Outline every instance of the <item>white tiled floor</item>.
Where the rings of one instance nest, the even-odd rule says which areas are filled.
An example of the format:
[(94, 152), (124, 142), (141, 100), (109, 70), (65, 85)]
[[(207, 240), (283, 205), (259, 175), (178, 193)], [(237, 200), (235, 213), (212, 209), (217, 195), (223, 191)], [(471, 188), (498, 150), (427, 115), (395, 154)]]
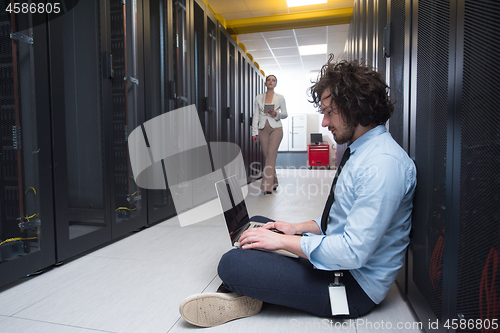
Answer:
[[(179, 315), (178, 306), (182, 299), (194, 293), (215, 291), (221, 282), (217, 276), (216, 269), (219, 257), (231, 247), (221, 215), (208, 221), (181, 228), (176, 217), (137, 233), (85, 256), (18, 284), (0, 292), (0, 332), (54, 332), (82, 333), (99, 332), (172, 332), (191, 331), (199, 329), (185, 322)], [(355, 321), (331, 321), (292, 309), (266, 304), (259, 315), (231, 322), (204, 330), (212, 332), (321, 332), (327, 331), (358, 332), (421, 332), (417, 330), (398, 329), (398, 325), (410, 325), (417, 320), (394, 285), (384, 302), (368, 315)], [(262, 215), (291, 222), (299, 222), (320, 216), (335, 171), (281, 170), (279, 174), (281, 185), (277, 193), (270, 196), (259, 195), (258, 182), (250, 185), (246, 201), (251, 215)]]

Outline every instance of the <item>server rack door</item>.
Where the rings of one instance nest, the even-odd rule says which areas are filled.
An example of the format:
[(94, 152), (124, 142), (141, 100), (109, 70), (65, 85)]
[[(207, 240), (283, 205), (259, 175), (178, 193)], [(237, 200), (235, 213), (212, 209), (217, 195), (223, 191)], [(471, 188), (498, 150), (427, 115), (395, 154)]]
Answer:
[(455, 251), (451, 249), (456, 261), (456, 267), (450, 267), (449, 275), (457, 279), (449, 296), (451, 301), (456, 300), (456, 304), (449, 307), (449, 319), (459, 318), (468, 323), (475, 322), (475, 327), (468, 326), (467, 331), (486, 332), (493, 319), (500, 318), (500, 282), (498, 277), (500, 266), (499, 256), (500, 246), (500, 218), (499, 214), (500, 198), (499, 194), (500, 182), (500, 90), (498, 83), (500, 68), (496, 56), (500, 50), (498, 43), (484, 42), (500, 40), (500, 5), (498, 1), (476, 1), (467, 0), (458, 2), (457, 13), (457, 39), (456, 52), (457, 56), (456, 77), (456, 93), (457, 105), (455, 117), (459, 122), (455, 127), (460, 134), (457, 138), (455, 161), (460, 167), (455, 167), (455, 193), (459, 191), (454, 205), (455, 215), (460, 217), (453, 220), (458, 228)]
[(394, 139), (406, 150), (408, 151), (406, 136), (408, 134), (405, 126), (407, 114), (407, 110), (404, 103), (409, 99), (405, 94), (405, 85), (409, 79), (405, 74), (405, 70), (408, 66), (406, 52), (406, 47), (409, 36), (406, 31), (406, 27), (411, 21), (408, 15), (410, 14), (406, 9), (406, 4), (404, 0), (391, 0), (390, 31), (390, 45), (391, 51), (389, 60), (390, 62), (389, 83), (391, 99), (395, 104), (395, 110), (388, 123), (389, 130)]
[[(213, 45), (214, 41), (209, 35), (207, 38), (207, 24), (209, 20), (206, 5), (201, 1), (192, 1), (192, 7), (189, 24), (190, 30), (187, 44), (192, 48), (193, 52), (188, 52), (189, 62), (193, 70), (188, 71), (188, 76), (191, 80), (192, 97), (196, 105), (198, 118), (196, 120), (199, 130), (195, 130), (192, 128), (185, 128), (190, 134), (190, 138), (199, 142), (205, 141), (208, 144), (199, 148), (195, 154), (186, 155), (184, 161), (185, 165), (180, 165), (180, 170), (185, 171), (189, 170), (194, 176), (189, 179), (183, 184), (184, 188), (189, 187), (192, 195), (191, 204), (190, 208), (199, 206), (210, 200), (215, 198), (213, 173), (215, 163), (209, 149), (207, 137), (216, 134), (217, 123), (216, 122), (217, 116), (216, 112), (208, 111), (207, 106), (210, 101), (208, 90), (208, 84), (211, 83), (213, 71), (216, 69), (209, 65), (213, 60), (216, 66), (216, 58), (209, 57), (209, 51), (213, 53), (212, 56), (216, 56), (217, 52)], [(216, 93), (217, 89), (213, 89), (209, 93)], [(212, 30), (212, 37), (214, 37), (216, 32)], [(216, 98), (211, 100), (216, 102)], [(185, 144), (180, 141), (180, 145)], [(215, 126), (215, 129), (209, 126)]]
[[(257, 151), (260, 144), (252, 144), (252, 153), (250, 163), (251, 164), (250, 171), (252, 179), (254, 179), (258, 178), (258, 172), (257, 168), (254, 167), (254, 162), (257, 162)], [(252, 83), (252, 88), (254, 99), (259, 92), (258, 88), (259, 84), (258, 83), (258, 78), (257, 71), (252, 65), (251, 69)], [(253, 113), (252, 116), (253, 118)]]
[(37, 21), (31, 14), (13, 15), (3, 10), (0, 14), (0, 45), (1, 65), (0, 92), (1, 97), (0, 128), (0, 287), (55, 263), (54, 226), (52, 203), (52, 187), (50, 133), (47, 44), (46, 33), (47, 26), (44, 20)]
[(201, 125), (205, 131), (205, 112), (206, 90), (206, 69), (207, 67), (205, 62), (206, 58), (206, 45), (205, 32), (206, 20), (204, 11), (200, 5), (195, 0), (194, 5), (194, 60), (195, 82), (195, 101)]
[[(106, 186), (108, 179), (104, 155), (105, 149), (103, 97), (102, 90), (101, 54), (103, 50), (101, 46), (101, 9), (99, 3), (91, 2), (80, 2), (72, 11), (49, 22), (50, 40), (50, 58), (54, 163), (53, 170), (54, 175), (56, 234), (57, 238), (57, 260), (61, 261), (110, 240), (111, 236), (110, 214), (107, 206), (108, 190)], [(122, 127), (121, 138), (125, 142), (126, 132)]]
[(244, 97), (243, 86), (243, 73), (241, 68), (242, 64), (243, 58), (238, 47), (236, 52), (238, 56), (237, 57), (236, 67), (237, 77), (237, 97), (238, 95), (237, 102), (236, 116), (237, 122), (236, 121), (237, 131), (238, 134), (236, 143), (240, 146), (241, 152), (243, 157), (245, 157), (243, 143), (243, 139), (244, 135), (242, 127), (243, 117), (242, 113), (243, 109), (243, 101)]
[[(394, 112), (388, 122), (388, 127), (389, 131), (393, 137), (404, 150), (409, 153), (409, 149), (410, 93), (410, 75), (411, 57), (409, 43), (411, 40), (411, 12), (412, 14), (411, 2), (400, 0), (391, 0), (390, 39), (390, 70), (388, 74), (388, 78), (390, 89), (391, 99), (395, 104)], [(406, 281), (407, 265), (405, 263), (398, 273), (397, 281), (402, 290), (406, 293), (407, 285)], [(374, 54), (374, 50), (368, 50), (368, 54)]]
[(128, 135), (145, 121), (144, 106), (144, 88), (146, 84), (143, 71), (143, 21), (142, 0), (124, 2), (112, 0), (110, 4), (110, 18), (111, 52), (113, 59), (114, 76), (111, 81), (112, 111), (112, 123), (113, 129), (111, 163), (113, 189), (112, 208), (112, 237), (115, 238), (147, 224), (147, 210), (146, 191), (136, 185), (131, 166), (128, 144)]
[(366, 63), (374, 67), (376, 66), (376, 55), (374, 51), (374, 36), (375, 38), (374, 29), (374, 20), (375, 22), (374, 11), (375, 1), (366, 1), (365, 10), (365, 14), (367, 18), (365, 27), (366, 29), (365, 47), (366, 49)]
[[(218, 78), (219, 98), (218, 108), (219, 122), (219, 141), (224, 142), (235, 142), (231, 137), (231, 113), (229, 103), (229, 77), (230, 73), (229, 68), (229, 40), (231, 38), (219, 21), (218, 23), (218, 72), (219, 80)], [(227, 158), (231, 156), (232, 147), (227, 146), (227, 149), (224, 149), (221, 154), (217, 154), (218, 156), (214, 156), (214, 163), (216, 168), (222, 167), (229, 162)]]
[[(444, 251), (445, 240), (449, 231), (445, 227), (446, 216), (448, 208), (447, 199), (450, 195), (447, 185), (451, 180), (447, 176), (448, 169), (451, 165), (448, 147), (451, 143), (448, 124), (449, 110), (449, 68), (454, 66), (450, 63), (450, 6), (449, 1), (419, 0), (413, 12), (414, 36), (418, 33), (418, 39), (413, 37), (413, 53), (412, 58), (417, 60), (412, 64), (412, 71), (416, 85), (412, 108), (413, 119), (411, 124), (413, 137), (410, 156), (414, 158), (417, 166), (417, 186), (414, 201), (411, 241), (409, 249), (408, 272), (408, 295), (421, 321), (441, 319), (443, 314), (443, 291), (446, 287), (443, 277)], [(395, 70), (393, 60), (391, 60), (391, 71)], [(392, 8), (392, 22), (394, 22), (394, 8)], [(391, 123), (391, 133), (393, 128)]]
[(174, 99), (174, 108), (180, 108), (189, 105), (190, 101), (188, 97), (189, 90), (188, 69), (188, 33), (188, 26), (187, 5), (186, 0), (182, 0), (173, 2), (173, 41), (174, 55), (173, 59), (174, 89), (175, 94)]
[[(242, 95), (240, 106), (241, 108), (239, 113), (240, 117), (240, 123), (241, 145), (246, 170), (248, 175), (249, 148), (249, 146), (251, 139), (251, 134), (248, 130), (247, 127), (249, 123), (248, 117), (249, 99), (248, 87), (247, 64), (245, 54), (241, 52), (240, 77), (241, 86), (240, 87)], [(253, 113), (253, 107), (252, 110)]]
[(230, 142), (230, 121), (229, 98), (229, 94), (228, 90), (229, 84), (229, 58), (228, 37), (219, 22), (219, 60), (220, 58), (219, 66), (219, 70), (220, 94), (219, 114), (221, 119), (220, 136), (221, 141), (226, 142)]
[[(256, 148), (256, 159), (253, 163), (252, 167), (255, 173), (253, 177), (257, 179), (261, 177), (261, 170), (263, 161), (262, 160), (262, 148), (260, 144), (258, 144)], [(257, 93), (261, 94), (265, 92), (263, 86), (263, 79), (258, 70), (257, 73)]]
[(246, 77), (245, 85), (246, 83), (247, 102), (245, 110), (245, 122), (244, 126), (246, 134), (245, 136), (246, 154), (246, 160), (245, 160), (248, 182), (252, 181), (251, 175), (251, 171), (250, 166), (252, 159), (253, 146), (255, 145), (251, 139), (251, 129), (253, 113), (253, 104), (255, 97), (253, 90), (253, 86), (252, 82), (253, 80), (253, 76), (251, 70), (250, 60), (248, 60), (246, 64)]
[(236, 95), (236, 82), (237, 82), (236, 78), (237, 74), (236, 69), (236, 46), (233, 39), (229, 38), (229, 74), (228, 85), (229, 83), (228, 92), (229, 96), (228, 115), (228, 141), (237, 144), (237, 138), (236, 113), (237, 100)]
[[(191, 21), (190, 17), (190, 6), (191, 2), (184, 0), (172, 2), (172, 28), (171, 32), (172, 36), (171, 43), (173, 50), (172, 66), (170, 68), (173, 73), (173, 81), (171, 84), (171, 88), (173, 103), (172, 111), (178, 110), (191, 104), (192, 102), (190, 98), (191, 93), (190, 68), (191, 41), (190, 28)], [(178, 180), (183, 179), (183, 175), (187, 174), (187, 170), (191, 168), (193, 161), (189, 159), (187, 155), (180, 155), (178, 159), (172, 160), (164, 166), (167, 178)], [(193, 206), (194, 198), (193, 199), (194, 192), (192, 184), (188, 182), (183, 187), (178, 186), (176, 190), (171, 190), (172, 199), (175, 203), (179, 198), (182, 198), (183, 205), (176, 206), (176, 212), (179, 214)], [(183, 130), (183, 123), (170, 125), (174, 127), (168, 132), (176, 134), (178, 130)], [(181, 147), (184, 143), (175, 138), (170, 137), (167, 144), (172, 144)], [(176, 184), (168, 183), (171, 189), (181, 183), (175, 181)], [(166, 133), (167, 138), (169, 133)]]
[[(262, 171), (264, 170), (264, 165), (265, 161), (264, 158), (264, 154), (262, 151), (262, 146), (261, 148), (259, 144), (260, 163), (258, 167), (258, 172), (260, 176), (259, 177), (262, 175)], [(267, 77), (263, 76), (261, 82), (261, 90), (263, 94), (266, 90), (265, 84), (266, 80), (266, 78)]]
[[(175, 87), (172, 85), (173, 61), (174, 40), (172, 20), (173, 12), (172, 3), (158, 0), (150, 0), (147, 12), (145, 7), (145, 19), (149, 17), (149, 22), (145, 23), (145, 35), (145, 53), (144, 61), (146, 73), (144, 82), (145, 90), (146, 119), (149, 120), (161, 115), (173, 109), (175, 91), (170, 90)], [(165, 189), (148, 189), (148, 224), (152, 224), (166, 219), (175, 215), (176, 213), (171, 191), (165, 178)]]
[(375, 2), (374, 13), (375, 20), (374, 25), (375, 35), (374, 46), (376, 54), (374, 58), (375, 60), (374, 64), (377, 69), (382, 72), (386, 74), (386, 59), (384, 56), (385, 29), (387, 22), (387, 0), (379, 0)]
[(205, 134), (208, 142), (216, 142), (219, 134), (218, 132), (217, 95), (217, 51), (217, 30), (216, 19), (207, 13), (207, 56), (206, 81), (207, 79), (206, 94), (205, 123)]

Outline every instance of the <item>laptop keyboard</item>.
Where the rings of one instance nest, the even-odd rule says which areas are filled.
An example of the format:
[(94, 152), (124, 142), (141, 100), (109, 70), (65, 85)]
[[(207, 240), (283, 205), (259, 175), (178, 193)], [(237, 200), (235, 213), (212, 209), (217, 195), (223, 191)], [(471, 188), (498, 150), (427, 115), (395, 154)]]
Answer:
[[(250, 228), (259, 228), (263, 226), (264, 225), (255, 224), (251, 224), (253, 225), (249, 225), (245, 228), (244, 232), (245, 231)], [(269, 229), (270, 231), (282, 234), (284, 233), (282, 232), (277, 229), (272, 228), (274, 229)]]

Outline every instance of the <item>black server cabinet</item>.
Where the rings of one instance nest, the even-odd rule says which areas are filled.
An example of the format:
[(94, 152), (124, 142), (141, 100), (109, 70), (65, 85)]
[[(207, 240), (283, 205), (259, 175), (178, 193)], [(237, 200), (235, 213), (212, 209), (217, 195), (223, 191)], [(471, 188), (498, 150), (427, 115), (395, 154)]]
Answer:
[[(171, 46), (173, 51), (172, 66), (168, 68), (172, 69), (171, 98), (173, 101), (173, 107), (167, 112), (179, 112), (183, 108), (195, 103), (193, 91), (196, 84), (193, 79), (195, 71), (193, 69), (193, 54), (194, 38), (196, 29), (193, 16), (193, 1), (181, 0), (181, 1), (171, 1), (172, 15)], [(189, 155), (180, 153), (176, 160), (167, 165), (164, 165), (164, 171), (167, 178), (182, 179), (186, 179), (185, 185), (177, 187), (177, 190), (172, 190), (171, 194), (174, 201), (181, 200), (184, 206), (177, 206), (176, 209), (177, 214), (181, 214), (191, 207), (196, 207), (202, 200), (198, 191), (199, 187), (192, 181), (189, 170), (195, 165), (202, 164), (193, 161)], [(182, 128), (183, 123), (179, 123), (179, 128), (172, 128), (169, 132), (175, 133), (179, 131), (191, 130)], [(170, 141), (165, 144), (176, 145), (180, 148), (184, 143), (174, 139), (175, 142)], [(192, 132), (193, 137), (202, 136), (202, 133)], [(187, 174), (189, 178), (182, 178)], [(172, 186), (180, 184), (169, 184)]]
[[(195, 82), (194, 90), (195, 94), (195, 101), (202, 128), (204, 129), (204, 133), (208, 132), (205, 127), (206, 119), (205, 113), (206, 111), (206, 69), (207, 67), (205, 62), (206, 56), (206, 37), (205, 29), (206, 25), (205, 12), (203, 8), (195, 0), (193, 12), (194, 30), (194, 60)], [(207, 139), (207, 133), (204, 137)]]
[(110, 37), (106, 46), (112, 60), (112, 78), (108, 77), (105, 84), (107, 100), (110, 106), (107, 119), (112, 125), (113, 129), (111, 138), (110, 157), (111, 171), (110, 175), (111, 191), (112, 237), (115, 238), (147, 225), (147, 191), (137, 186), (132, 170), (128, 146), (128, 135), (145, 121), (144, 94), (147, 83), (144, 79), (144, 51), (143, 1), (128, 1), (110, 0), (109, 12), (104, 17), (110, 21), (107, 34)]
[(219, 71), (220, 79), (220, 95), (221, 133), (221, 141), (236, 143), (236, 131), (234, 119), (235, 107), (235, 46), (232, 37), (228, 34), (226, 30), (221, 27), (219, 22), (219, 34), (220, 56), (220, 73)]
[(21, 15), (9, 15), (2, 3), (0, 17), (0, 65), (1, 69), (0, 84), (0, 234), (0, 285), (4, 285), (55, 263), (54, 226), (54, 217), (51, 205), (52, 187), (49, 97), (46, 22), (44, 17), (27, 14)]
[[(252, 140), (252, 152), (250, 164), (250, 177), (254, 180), (258, 178), (258, 169), (255, 165), (258, 160), (258, 154), (257, 152), (260, 145), (259, 143), (255, 144), (254, 145)], [(252, 83), (252, 94), (254, 101), (256, 96), (256, 95), (260, 93), (258, 89), (259, 87), (259, 79), (256, 68), (252, 67), (251, 69)], [(253, 111), (252, 109), (252, 113), (251, 117), (253, 117)]]
[[(220, 141), (225, 142), (229, 142), (237, 144), (237, 138), (236, 109), (236, 59), (235, 55), (236, 49), (236, 43), (219, 21), (219, 45), (220, 53), (219, 57), (220, 107), (219, 111), (220, 117)], [(222, 159), (232, 159), (236, 158), (234, 149), (228, 146), (224, 154), (227, 158)], [(221, 166), (230, 161), (219, 161)]]
[(107, 167), (105, 156), (106, 139), (105, 130), (106, 126), (104, 109), (105, 97), (103, 93), (103, 74), (101, 70), (101, 54), (106, 51), (103, 34), (106, 30), (101, 19), (105, 14), (98, 3), (90, 2), (80, 2), (73, 10), (49, 22), (52, 119), (54, 191), (54, 206), (56, 225), (57, 261), (61, 261), (111, 240), (111, 218), (109, 210), (109, 193)]
[[(454, 145), (454, 159), (460, 166), (460, 174), (455, 174), (454, 191), (459, 191), (459, 196), (455, 198), (454, 213), (458, 218), (458, 230), (455, 247), (448, 249), (454, 254), (457, 265), (456, 270), (450, 271), (450, 276), (456, 278), (452, 285), (456, 289), (450, 293), (449, 298), (456, 301), (456, 307), (449, 306), (449, 317), (465, 319), (469, 325), (472, 320), (476, 323), (474, 331), (488, 331), (487, 320), (500, 319), (500, 282), (498, 277), (500, 270), (499, 252), (500, 248), (500, 217), (499, 213), (500, 201), (499, 191), (500, 187), (500, 89), (497, 82), (500, 75), (500, 67), (496, 56), (500, 50), (498, 43), (487, 42), (500, 39), (500, 5), (498, 1), (467, 1), (457, 1), (457, 19), (458, 25), (456, 51), (457, 60), (456, 91), (457, 106), (454, 115), (459, 121), (455, 129), (456, 137), (460, 139), (460, 146)], [(481, 330), (477, 323), (483, 323)]]
[(239, 62), (240, 86), (241, 97), (240, 104), (240, 113), (239, 111), (240, 121), (239, 120), (240, 127), (241, 147), (246, 170), (248, 177), (248, 163), (250, 157), (249, 150), (250, 144), (254, 144), (251, 140), (251, 131), (249, 131), (251, 124), (249, 120), (249, 94), (248, 90), (249, 85), (247, 71), (247, 59), (245, 53), (241, 51), (239, 60), (242, 60)]
[(245, 155), (245, 163), (247, 174), (247, 179), (249, 183), (252, 181), (250, 166), (252, 160), (252, 156), (253, 146), (256, 144), (251, 140), (249, 140), (252, 134), (252, 130), (253, 108), (253, 104), (255, 96), (253, 93), (253, 80), (251, 63), (250, 59), (246, 58), (245, 79), (245, 91), (246, 95), (245, 116), (245, 120), (243, 125), (245, 132), (245, 146), (246, 150)]
[[(384, 64), (387, 71), (386, 76), (390, 91), (391, 100), (394, 102), (394, 112), (388, 122), (388, 129), (395, 141), (408, 153), (410, 153), (409, 141), (410, 129), (409, 123), (410, 119), (410, 69), (411, 61), (409, 44), (411, 40), (411, 16), (412, 10), (411, 5), (411, 1), (399, 0), (390, 0), (383, 8), (387, 9), (387, 15), (388, 19), (386, 24), (387, 34), (382, 31), (379, 33), (379, 37), (389, 39), (385, 46), (389, 49), (385, 50), (387, 56), (387, 60)], [(407, 260), (399, 273), (397, 279), (398, 284), (404, 293), (407, 291)], [(372, 31), (368, 30), (366, 39), (372, 39), (374, 35)], [(378, 51), (372, 48), (369, 52), (375, 58)], [(378, 19), (382, 20), (387, 16), (379, 15)], [(372, 25), (371, 21), (368, 26)]]
[(204, 111), (205, 115), (204, 123), (205, 135), (208, 142), (214, 142), (218, 141), (219, 133), (219, 124), (220, 116), (217, 111), (218, 109), (218, 98), (217, 61), (218, 48), (217, 45), (217, 19), (208, 11), (206, 11), (206, 43), (207, 47), (206, 54), (206, 74), (205, 78), (206, 82), (205, 89), (205, 100)]
[(422, 322), (439, 318), (442, 331), (493, 332), (493, 319), (499, 318), (499, 283), (496, 276), (499, 268), (498, 253), (500, 246), (498, 215), (498, 199), (500, 149), (498, 143), (500, 134), (498, 104), (500, 95), (496, 80), (500, 71), (497, 61), (491, 56), (498, 52), (498, 44), (485, 42), (499, 39), (500, 6), (494, 1), (419, 1), (414, 3), (414, 63), (412, 70), (416, 87), (412, 120), (414, 152), (419, 174), (414, 213), (414, 225), (409, 270), (409, 298)]
[(388, 8), (389, 12), (389, 21), (386, 25), (390, 32), (386, 37), (390, 37), (390, 44), (388, 63), (387, 73), (390, 90), (391, 100), (395, 103), (394, 108), (394, 113), (389, 121), (389, 130), (394, 139), (408, 152), (408, 130), (409, 126), (408, 111), (409, 107), (407, 103), (409, 101), (408, 94), (409, 77), (408, 75), (409, 63), (408, 44), (411, 38), (410, 32), (411, 24), (411, 1), (399, 0), (390, 0)]
[[(173, 17), (173, 6), (171, 1), (154, 0), (144, 1), (144, 16), (145, 20), (144, 29), (144, 50), (145, 54), (144, 58), (145, 78), (144, 82), (145, 98), (146, 120), (150, 120), (167, 112), (174, 109), (176, 98), (175, 86), (173, 79), (173, 62), (174, 52), (177, 48), (177, 43), (174, 44), (175, 37), (173, 33), (174, 26)], [(147, 189), (148, 209), (148, 223), (149, 225), (162, 221), (175, 215), (176, 212), (172, 195), (168, 185), (168, 181), (165, 179), (165, 189)]]
[(143, 40), (143, 22), (142, 1), (124, 3), (118, 0), (99, 3), (81, 2), (65, 15), (50, 21), (49, 25), (52, 103), (53, 149), (57, 260), (61, 261), (95, 247), (147, 224), (146, 193), (135, 184), (128, 152), (128, 134), (145, 121), (144, 114)]
[(229, 76), (228, 85), (229, 83), (228, 92), (229, 96), (228, 105), (228, 115), (227, 113), (228, 121), (228, 142), (237, 143), (238, 132), (237, 119), (236, 115), (238, 99), (237, 98), (237, 60), (236, 56), (237, 50), (237, 45), (235, 41), (230, 36), (228, 45), (229, 47)]
[(238, 97), (237, 101), (237, 111), (236, 113), (237, 117), (237, 121), (236, 125), (238, 129), (238, 138), (236, 143), (239, 145), (242, 153), (243, 159), (246, 160), (246, 150), (245, 143), (247, 139), (246, 134), (244, 130), (244, 123), (245, 119), (244, 115), (246, 94), (245, 93), (245, 86), (244, 59), (244, 54), (239, 48), (237, 51), (237, 65), (238, 89), (237, 93)]
[(433, 320), (443, 316), (443, 261), (445, 224), (447, 212), (450, 208), (447, 201), (447, 175), (453, 164), (447, 146), (452, 144), (448, 124), (450, 98), (449, 94), (450, 42), (450, 1), (420, 1), (413, 8), (413, 42), (414, 76), (411, 83), (416, 85), (412, 97), (412, 122), (411, 157), (415, 159), (417, 167), (417, 187), (414, 202), (413, 221), (408, 268), (408, 295), (422, 322), (426, 318)]
[[(256, 178), (261, 178), (262, 176), (262, 171), (264, 167), (264, 160), (262, 151), (262, 147), (259, 143), (257, 146), (257, 158), (254, 163), (255, 175)], [(258, 86), (257, 84), (259, 94), (265, 93), (266, 91), (264, 83), (266, 78), (263, 75), (259, 70), (258, 75)]]

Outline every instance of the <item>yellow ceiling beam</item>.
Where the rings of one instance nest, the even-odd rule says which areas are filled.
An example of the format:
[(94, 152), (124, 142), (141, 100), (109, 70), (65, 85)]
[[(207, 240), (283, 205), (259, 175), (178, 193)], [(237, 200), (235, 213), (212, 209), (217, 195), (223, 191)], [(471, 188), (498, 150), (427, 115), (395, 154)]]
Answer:
[(346, 24), (350, 24), (353, 9), (351, 6), (346, 8), (342, 8), (293, 13), (240, 19), (228, 20), (226, 22), (228, 31), (232, 34), (241, 34), (261, 32), (283, 30), (296, 29), (331, 25)]

